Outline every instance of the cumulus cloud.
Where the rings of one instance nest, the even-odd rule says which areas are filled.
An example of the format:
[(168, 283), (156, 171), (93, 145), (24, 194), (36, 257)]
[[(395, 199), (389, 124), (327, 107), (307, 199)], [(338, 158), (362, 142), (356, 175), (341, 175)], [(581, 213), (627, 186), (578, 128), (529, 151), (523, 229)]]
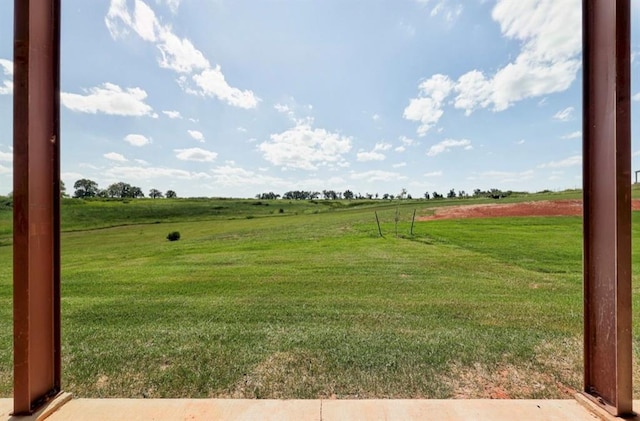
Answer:
[(566, 90), (575, 79), (581, 64), (581, 8), (578, 0), (525, 0), (516, 2), (509, 0), (498, 0), (491, 16), (500, 26), (502, 34), (507, 38), (519, 41), (522, 46), (519, 54), (514, 61), (501, 68), (492, 76), (486, 76), (481, 72), (474, 70), (461, 77), (456, 88), (458, 94), (455, 106), (469, 113), (478, 108), (492, 107), (495, 112), (505, 110), (515, 102), (526, 98), (542, 96)]
[(214, 161), (217, 157), (218, 153), (198, 148), (188, 148), (186, 149), (174, 149), (174, 152), (176, 152), (176, 157), (181, 160), (187, 161), (206, 162), (210, 162)]
[(193, 80), (200, 89), (198, 93), (205, 96), (215, 97), (226, 102), (231, 105), (241, 108), (249, 109), (256, 108), (260, 99), (254, 95), (253, 91), (247, 90), (243, 91), (237, 88), (233, 88), (226, 82), (225, 77), (221, 71), (221, 67), (219, 65), (212, 69), (205, 69), (200, 73), (193, 76)]
[(537, 167), (541, 168), (562, 168), (580, 165), (582, 164), (582, 155), (575, 155), (559, 161), (552, 161), (548, 163), (542, 164)]
[(374, 161), (381, 161), (387, 158), (382, 152), (391, 149), (392, 145), (387, 143), (382, 142), (380, 143), (376, 143), (372, 151), (366, 152), (361, 151), (357, 153), (357, 160), (361, 162)]
[(110, 153), (105, 153), (103, 156), (108, 159), (113, 161), (120, 162), (127, 162), (128, 160), (122, 155), (118, 153), (114, 152), (108, 152)]
[(473, 149), (472, 145), (470, 141), (466, 139), (458, 140), (451, 139), (447, 139), (429, 147), (431, 148), (427, 151), (427, 155), (432, 157), (445, 152), (449, 151), (453, 148), (463, 148), (464, 150), (468, 150)]
[[(233, 106), (244, 108), (256, 108), (259, 98), (250, 90), (242, 90), (232, 87), (227, 83), (219, 65), (213, 67), (201, 51), (196, 48), (188, 38), (181, 38), (174, 33), (170, 25), (163, 25), (149, 5), (141, 0), (135, 0), (131, 9), (126, 0), (112, 0), (105, 21), (106, 25), (113, 39), (124, 37), (132, 31), (142, 39), (155, 45), (159, 52), (158, 65), (162, 68), (171, 70), (181, 75), (178, 79), (180, 85), (187, 93), (217, 98)], [(165, 4), (176, 10), (180, 2), (176, 0), (167, 0)]]
[(0, 95), (11, 95), (13, 92), (13, 62), (9, 60), (4, 59), (0, 59), (0, 70), (2, 70), (0, 73)]
[(449, 77), (441, 74), (437, 74), (419, 84), (419, 97), (411, 99), (409, 105), (404, 109), (403, 117), (408, 120), (421, 122), (417, 132), (420, 136), (424, 136), (439, 120), (443, 114), (443, 102), (453, 89), (454, 85)]
[(258, 150), (262, 152), (265, 159), (275, 165), (293, 169), (316, 170), (320, 166), (329, 166), (334, 165), (343, 166), (346, 162), (343, 156), (351, 150), (352, 144), (352, 138), (328, 131), (324, 129), (312, 127), (312, 121), (298, 121), (297, 125), (281, 133), (272, 134), (269, 141), (258, 144)]
[(139, 134), (130, 134), (126, 136), (125, 136), (124, 140), (133, 146), (141, 147), (151, 143), (151, 139)]
[(205, 141), (203, 133), (199, 131), (195, 130), (187, 130), (188, 134), (194, 139), (202, 143), (206, 142)]
[(144, 102), (147, 97), (147, 93), (143, 90), (139, 88), (128, 88), (124, 89), (117, 85), (110, 83), (104, 83), (103, 85), (85, 90), (85, 95), (65, 92), (61, 93), (61, 104), (73, 111), (93, 114), (102, 113), (111, 115), (130, 116), (145, 116), (158, 117), (153, 111), (152, 107)]
[(499, 26), (504, 37), (519, 42), (522, 47), (515, 59), (490, 75), (476, 68), (462, 75), (453, 83), (448, 76), (434, 75), (440, 80), (447, 80), (446, 89), (441, 91), (446, 97), (439, 100), (421, 90), (417, 98), (412, 99), (404, 114), (405, 119), (421, 122), (417, 134), (423, 135), (438, 122), (443, 113), (443, 102), (449, 94), (454, 94), (453, 107), (464, 110), (467, 116), (478, 109), (489, 108), (497, 112), (505, 110), (518, 101), (565, 91), (574, 81), (581, 66), (581, 9), (579, 0), (498, 0), (492, 12), (492, 18)]

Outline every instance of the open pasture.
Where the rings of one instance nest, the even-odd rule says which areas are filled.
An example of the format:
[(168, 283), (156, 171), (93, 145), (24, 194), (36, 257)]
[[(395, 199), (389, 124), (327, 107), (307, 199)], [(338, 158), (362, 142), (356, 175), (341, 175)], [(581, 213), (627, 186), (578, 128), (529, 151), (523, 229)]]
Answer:
[[(64, 202), (62, 243), (63, 381), (65, 390), (83, 397), (433, 398), (467, 397), (522, 398), (565, 397), (581, 384), (582, 293), (581, 286), (581, 219), (577, 217), (546, 217), (417, 221), (410, 236), (411, 214), (428, 215), (433, 205), (461, 204), (457, 201), (353, 202), (305, 202), (203, 199), (199, 201)], [(11, 396), (11, 265), (10, 212), (0, 212), (0, 362), (0, 396)], [(180, 231), (181, 239), (172, 243), (164, 239), (170, 231)], [(634, 212), (634, 243), (638, 242), (639, 213)], [(374, 211), (379, 215), (384, 238), (379, 238)], [(637, 292), (638, 268), (634, 268), (634, 288)], [(635, 246), (634, 262), (640, 258)]]

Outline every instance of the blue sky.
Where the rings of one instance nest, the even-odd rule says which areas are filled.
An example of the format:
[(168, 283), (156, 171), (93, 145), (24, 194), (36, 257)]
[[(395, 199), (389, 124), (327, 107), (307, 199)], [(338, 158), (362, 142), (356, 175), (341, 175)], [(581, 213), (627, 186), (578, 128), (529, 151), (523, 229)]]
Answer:
[[(179, 196), (253, 197), (260, 192), (297, 190), (350, 189), (356, 193), (397, 194), (404, 188), (416, 198), (426, 192), (493, 188), (532, 191), (581, 187), (581, 0), (68, 0), (62, 1), (62, 177), (71, 193), (75, 179), (90, 178), (103, 188), (120, 180), (144, 189), (175, 190)], [(0, 194), (12, 191), (12, 67), (13, 1), (0, 1)], [(640, 52), (640, 0), (632, 0), (633, 56)], [(633, 122), (638, 120), (640, 60), (633, 60)], [(640, 169), (640, 145), (634, 141), (633, 169)]]

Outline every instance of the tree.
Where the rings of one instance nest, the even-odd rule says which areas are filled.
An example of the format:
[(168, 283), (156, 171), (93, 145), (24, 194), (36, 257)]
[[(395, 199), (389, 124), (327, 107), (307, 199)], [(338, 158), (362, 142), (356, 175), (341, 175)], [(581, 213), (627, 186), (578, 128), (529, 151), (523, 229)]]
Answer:
[(61, 198), (68, 197), (68, 196), (66, 193), (66, 187), (64, 181), (60, 180), (60, 196)]
[(350, 190), (346, 190), (343, 194), (344, 199), (348, 200), (352, 200), (354, 197), (354, 193)]
[(177, 198), (177, 195), (175, 191), (171, 190), (167, 190), (166, 194), (165, 192), (165, 197), (168, 198)]
[(74, 198), (86, 198), (93, 197), (97, 196), (98, 190), (98, 184), (94, 181), (87, 179), (79, 179), (74, 184)]
[(153, 199), (159, 198), (163, 198), (164, 196), (162, 192), (154, 188), (152, 188), (149, 192), (149, 197)]
[(132, 186), (129, 191), (129, 193), (127, 197), (134, 198), (141, 198), (145, 197), (145, 196), (141, 188), (136, 186)]
[(408, 193), (407, 192), (406, 188), (402, 188), (402, 189), (400, 193), (397, 197), (399, 198), (397, 199), (404, 200), (406, 198)]
[(428, 200), (430, 199), (430, 194), (429, 192), (425, 192), (424, 194), (424, 198)]
[(455, 189), (452, 188), (447, 195), (447, 198), (455, 198), (456, 196), (456, 194)]

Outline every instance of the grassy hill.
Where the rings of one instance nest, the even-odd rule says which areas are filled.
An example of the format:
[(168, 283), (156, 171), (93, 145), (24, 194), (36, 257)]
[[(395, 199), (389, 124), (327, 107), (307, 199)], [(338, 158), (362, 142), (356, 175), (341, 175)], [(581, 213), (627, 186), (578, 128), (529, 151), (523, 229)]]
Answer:
[[(419, 221), (410, 235), (412, 213), (428, 215), (432, 207), (477, 202), (473, 200), (411, 201), (346, 201), (166, 200), (103, 201), (63, 201), (62, 259), (63, 263), (63, 388), (81, 397), (180, 397), (337, 398), (563, 397), (581, 385), (582, 292), (581, 287), (581, 218), (573, 217)], [(0, 211), (0, 286), (0, 325), (11, 326), (11, 265), (10, 212)], [(0, 396), (11, 395), (11, 328), (0, 330)], [(535, 196), (535, 198), (577, 198), (578, 192)], [(179, 231), (182, 239), (171, 243), (164, 238), (170, 231)], [(374, 211), (378, 213), (384, 238), (379, 237)], [(531, 200), (529, 196), (505, 199), (510, 201)], [(634, 235), (638, 225), (640, 215), (634, 214)]]

